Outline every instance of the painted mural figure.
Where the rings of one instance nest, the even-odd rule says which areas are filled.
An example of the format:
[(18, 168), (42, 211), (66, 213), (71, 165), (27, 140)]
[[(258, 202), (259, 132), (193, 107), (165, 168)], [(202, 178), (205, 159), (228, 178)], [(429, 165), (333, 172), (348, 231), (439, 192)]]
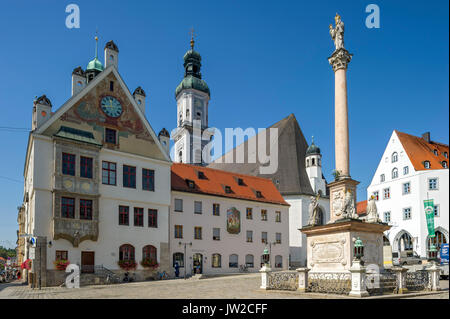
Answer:
[(227, 210), (227, 231), (232, 234), (238, 234), (240, 231), (240, 212), (234, 207)]

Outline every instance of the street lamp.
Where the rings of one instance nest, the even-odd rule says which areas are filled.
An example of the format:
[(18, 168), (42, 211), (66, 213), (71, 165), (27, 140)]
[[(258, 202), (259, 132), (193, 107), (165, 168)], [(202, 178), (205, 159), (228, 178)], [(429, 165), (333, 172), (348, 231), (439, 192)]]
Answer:
[(429, 261), (431, 261), (432, 262), (437, 260), (437, 250), (436, 246), (432, 243), (430, 246), (429, 253)]
[(266, 247), (263, 252), (263, 259), (264, 265), (266, 268), (269, 267), (270, 258), (270, 254), (268, 249), (266, 248), (268, 247)]
[(361, 260), (364, 255), (364, 245), (361, 239), (359, 237), (355, 240), (354, 245), (354, 259), (358, 261), (362, 261)]
[(186, 243), (182, 243), (180, 240), (179, 245), (181, 245), (179, 246), (184, 245), (184, 271), (185, 269), (184, 273), (184, 277), (185, 281), (187, 279), (186, 276), (186, 271), (187, 267), (186, 262), (186, 249), (187, 245), (192, 246), (192, 242)]

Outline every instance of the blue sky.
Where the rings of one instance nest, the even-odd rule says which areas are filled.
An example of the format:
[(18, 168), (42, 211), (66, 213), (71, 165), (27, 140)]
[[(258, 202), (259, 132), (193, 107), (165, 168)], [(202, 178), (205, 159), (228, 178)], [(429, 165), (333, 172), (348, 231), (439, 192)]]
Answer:
[[(6, 130), (1, 127), (30, 128), (33, 97), (45, 94), (51, 99), (55, 111), (70, 97), (72, 70), (79, 65), (84, 68), (94, 55), (95, 43), (93, 39), (97, 27), (99, 32), (100, 57), (103, 62), (103, 45), (112, 38), (119, 47), (119, 71), (132, 92), (139, 84), (147, 93), (147, 116), (156, 133), (165, 126), (169, 131), (176, 125), (176, 105), (173, 92), (183, 76), (182, 58), (189, 45), (189, 29), (194, 26), (197, 35), (196, 48), (203, 57), (202, 73), (211, 90), (209, 124), (223, 131), (225, 127), (267, 127), (294, 112), (308, 143), (312, 134), (322, 151), (324, 174), (331, 181), (334, 164), (334, 82), (332, 70), (326, 59), (334, 49), (327, 29), (338, 11), (346, 26), (345, 46), (354, 56), (348, 71), (349, 116), (350, 124), (350, 164), (352, 177), (360, 182), (357, 200), (366, 198), (366, 190), (393, 129), (417, 135), (430, 130), (432, 139), (448, 144), (449, 128), (449, 30), (448, 1), (355, 1), (261, 1), (233, 0), (221, 1), (10, 1), (0, 2), (1, 75), (0, 79), (0, 150), (0, 245), (16, 242), (17, 210), (23, 199), (23, 171), (28, 133), (24, 130)], [(367, 29), (365, 7), (374, 2), (380, 7), (381, 25), (380, 29)], [(80, 29), (67, 29), (65, 7), (73, 2), (80, 7)]]

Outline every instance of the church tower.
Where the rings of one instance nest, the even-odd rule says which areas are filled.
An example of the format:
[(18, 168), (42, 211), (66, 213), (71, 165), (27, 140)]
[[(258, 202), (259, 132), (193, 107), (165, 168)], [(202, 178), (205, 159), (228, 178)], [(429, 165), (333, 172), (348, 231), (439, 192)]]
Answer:
[(184, 65), (185, 71), (184, 78), (175, 90), (175, 96), (177, 103), (177, 128), (173, 138), (175, 143), (174, 150), (174, 162), (178, 162), (202, 165), (209, 163), (210, 159), (210, 154), (202, 154), (205, 145), (209, 143), (212, 138), (213, 133), (208, 130), (208, 106), (210, 98), (210, 91), (208, 86), (202, 78), (201, 71), (201, 57), (199, 53), (194, 50), (193, 32), (190, 44), (191, 48), (184, 56)]
[(326, 184), (322, 174), (322, 168), (321, 166), (322, 162), (322, 158), (320, 148), (314, 144), (314, 138), (313, 138), (310, 146), (307, 148), (305, 157), (306, 171), (310, 181), (311, 186), (314, 192), (317, 193), (320, 191), (322, 195), (326, 195)]

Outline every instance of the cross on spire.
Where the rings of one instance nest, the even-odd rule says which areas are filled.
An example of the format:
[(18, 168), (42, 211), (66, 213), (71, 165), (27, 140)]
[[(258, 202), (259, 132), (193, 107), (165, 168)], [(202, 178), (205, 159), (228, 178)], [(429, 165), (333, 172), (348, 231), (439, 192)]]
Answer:
[(190, 31), (191, 37), (190, 45), (192, 50), (194, 47), (194, 42), (195, 44), (194, 38), (195, 34), (194, 32), (194, 28), (192, 27)]

